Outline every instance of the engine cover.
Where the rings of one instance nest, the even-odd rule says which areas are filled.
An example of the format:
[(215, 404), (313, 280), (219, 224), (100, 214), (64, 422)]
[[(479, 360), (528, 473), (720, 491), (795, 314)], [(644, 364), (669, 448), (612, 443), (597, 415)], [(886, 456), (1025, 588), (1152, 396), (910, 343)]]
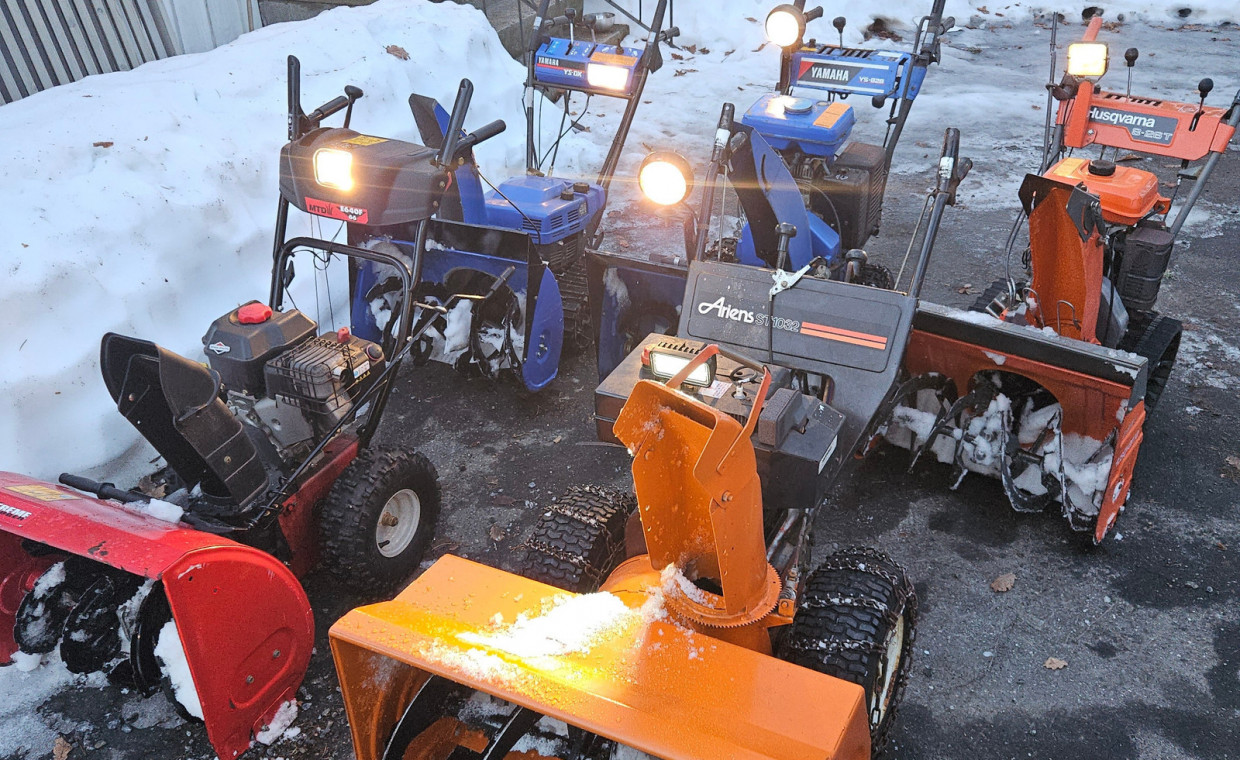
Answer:
[(485, 196), (487, 222), (493, 226), (528, 232), (537, 245), (546, 245), (555, 243), (584, 230), (592, 218), (601, 211), (605, 200), (605, 193), (600, 185), (574, 182), (562, 179), (527, 175), (505, 181)]
[(324, 434), (350, 411), (354, 400), (366, 392), (382, 373), (386, 360), (380, 345), (349, 334), (343, 330), (339, 333), (328, 333), (307, 341), (266, 363), (265, 372), (269, 397), (302, 409), (319, 435)]
[[(266, 393), (264, 366), (273, 357), (313, 337), (317, 328), (316, 323), (296, 309), (285, 312), (273, 312), (257, 301), (251, 301), (214, 321), (202, 339), (204, 350), (211, 368), (218, 373), (227, 390), (247, 393), (256, 398), (262, 398)], [(264, 314), (268, 315), (260, 321), (255, 321)], [(242, 311), (247, 315), (243, 322)]]

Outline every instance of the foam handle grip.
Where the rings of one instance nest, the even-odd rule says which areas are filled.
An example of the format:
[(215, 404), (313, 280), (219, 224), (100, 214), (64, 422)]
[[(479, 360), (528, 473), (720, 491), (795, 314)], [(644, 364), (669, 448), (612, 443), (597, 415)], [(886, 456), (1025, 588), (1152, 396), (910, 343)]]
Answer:
[(804, 18), (805, 23), (809, 22), (822, 17), (824, 15), (824, 11), (822, 7), (818, 6), (805, 13)]

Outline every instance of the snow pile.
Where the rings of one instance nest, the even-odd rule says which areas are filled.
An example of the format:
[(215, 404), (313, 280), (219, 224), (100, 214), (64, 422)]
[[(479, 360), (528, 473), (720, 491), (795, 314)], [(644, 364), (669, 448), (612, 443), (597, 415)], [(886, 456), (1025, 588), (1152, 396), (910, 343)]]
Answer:
[(179, 523), (184, 513), (184, 509), (174, 503), (155, 498), (151, 498), (147, 501), (121, 503), (125, 509), (140, 514), (165, 522), (175, 524)]
[(160, 630), (154, 652), (163, 665), (163, 670), (171, 682), (176, 699), (189, 714), (199, 719), (203, 718), (202, 708), (175, 621), (170, 620)]
[[(0, 133), (10, 136), (0, 167), (7, 180), (0, 215), (10, 241), (0, 251), (6, 287), (0, 297), (5, 329), (0, 341), (0, 396), (8, 406), (0, 415), (0, 440), (24, 442), (0, 450), (0, 468), (49, 478), (65, 470), (116, 477), (116, 470), (97, 466), (128, 452), (144, 462), (154, 455), (113, 407), (97, 369), (99, 338), (108, 330), (147, 338), (195, 360), (203, 359), (200, 338), (213, 319), (239, 304), (267, 294), (278, 179), (278, 153), (286, 138), (286, 55), (302, 59), (302, 103), (308, 111), (355, 83), (367, 93), (354, 109), (353, 127), (363, 132), (416, 141), (417, 131), (405, 100), (412, 91), (432, 96), (450, 107), (461, 75), (470, 76), (476, 89), (466, 128), (504, 117), (512, 127), (477, 150), (486, 174), (499, 178), (523, 168), (524, 140), (520, 130), (522, 66), (508, 57), (481, 13), (469, 6), (384, 0), (373, 5), (327, 12), (309, 21), (264, 28), (208, 53), (182, 56), (52, 89), (0, 108)], [(307, 260), (299, 263), (293, 298), (311, 316), (332, 327), (329, 309), (315, 313), (315, 284), (326, 292), (326, 280)], [(572, 134), (561, 145), (560, 165), (573, 172), (578, 163), (601, 164), (601, 148)], [(294, 213), (289, 235), (312, 232), (308, 217)], [(329, 280), (336, 292), (346, 287), (343, 266)], [(385, 51), (390, 44), (404, 49), (409, 61)], [(338, 235), (338, 224), (324, 224), (323, 237)]]
[(486, 635), (467, 633), (460, 636), (462, 640), (525, 658), (560, 656), (575, 653), (587, 654), (601, 639), (613, 636), (640, 617), (640, 613), (626, 606), (620, 598), (608, 592), (599, 592), (590, 594), (558, 596), (540, 615), (532, 617), (522, 614), (511, 624)]
[(270, 722), (255, 736), (256, 740), (264, 745), (270, 745), (287, 734), (291, 739), (301, 732), (292, 726), (298, 714), (298, 706), (296, 700), (288, 700), (280, 705)]
[(61, 660), (57, 652), (46, 655), (46, 663), (39, 667), (44, 658), (36, 654), (13, 658), (20, 665), (0, 668), (0, 738), (0, 757), (42, 756), (52, 744), (58, 734), (49, 724), (55, 725), (48, 716), (41, 714), (38, 707), (53, 695), (75, 686), (101, 688), (107, 685), (107, 678), (101, 672), (83, 676), (70, 673)]

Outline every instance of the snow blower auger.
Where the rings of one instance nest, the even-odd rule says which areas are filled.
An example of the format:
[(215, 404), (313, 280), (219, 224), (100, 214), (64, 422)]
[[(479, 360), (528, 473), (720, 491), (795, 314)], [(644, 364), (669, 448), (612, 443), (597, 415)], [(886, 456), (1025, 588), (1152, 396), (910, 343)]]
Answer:
[[(1240, 124), (1240, 92), (1227, 110), (1203, 105), (1213, 81), (1201, 79), (1199, 103), (1181, 103), (1100, 90), (1095, 83), (1107, 70), (1107, 45), (1095, 41), (1101, 18), (1093, 18), (1082, 42), (1069, 45), (1066, 76), (1048, 92), (1060, 102), (1053, 131), (1049, 122), (1041, 173), (1027, 176), (1020, 190), (1022, 210), (1008, 240), (1008, 276), (992, 285), (968, 313), (922, 304), (905, 363), (910, 381), (886, 434), (889, 441), (914, 450), (914, 462), (926, 455), (955, 466), (957, 483), (969, 471), (999, 476), (1014, 509), (1035, 513), (1058, 503), (1074, 530), (1089, 533), (1096, 544), (1104, 538), (1127, 501), (1147, 414), (1153, 412), (1165, 388), (1178, 351), (1182, 324), (1153, 310), (1176, 236)], [(1157, 174), (1122, 162), (1172, 157), (1180, 162), (1175, 189), (1188, 179), (1193, 187), (1172, 218), (1173, 199), (1160, 196)], [(1026, 280), (1012, 276), (1011, 256), (1024, 219), (1028, 219), (1029, 245), (1024, 257)], [(1092, 144), (1103, 149), (1098, 158), (1064, 155)], [(1131, 47), (1124, 56), (1130, 80), (1139, 51)], [(1115, 160), (1103, 159), (1109, 147)]]
[[(295, 715), (293, 700), (314, 646), (313, 614), (297, 577), (319, 562), (352, 586), (371, 595), (406, 581), (416, 570), (436, 525), (440, 494), (435, 468), (420, 453), (371, 446), (396, 374), (419, 338), (414, 292), (432, 214), (455, 161), (474, 144), (502, 130), (502, 122), (446, 141), (438, 150), (319, 126), (324, 119), (351, 106), (363, 94), (355, 87), (306, 116), (299, 107), (296, 59), (290, 57), (290, 140), (281, 153), (281, 190), (269, 303), (252, 301), (215, 320), (202, 340), (208, 365), (186, 359), (147, 341), (108, 333), (101, 342), (103, 380), (121, 412), (168, 463), (136, 492), (66, 474), (54, 485), (0, 472), (0, 664), (7, 664), (17, 651), (40, 655), (57, 650), (71, 672), (101, 671), (146, 693), (164, 688), (187, 715), (202, 719), (216, 753), (230, 760)], [(319, 268), (335, 257), (379, 263), (398, 273), (401, 309), (382, 344), (361, 339), (342, 327), (319, 334), (319, 325), (297, 309), (283, 309), (298, 253), (312, 253)], [(332, 217), (353, 212), (320, 189), (354, 185), (359, 189), (350, 199), (375, 225), (406, 226), (417, 244), (411, 262), (386, 252), (304, 237), (286, 238), (289, 206)], [(464, 80), (453, 111), (453, 124), (463, 123), (472, 88)], [(374, 171), (397, 175), (399, 192), (389, 193), (367, 175)], [(327, 142), (349, 140), (357, 149), (353, 165)], [(386, 161), (370, 162), (374, 150)]]
[[(657, 3), (648, 41), (643, 48), (620, 47), (572, 38), (576, 15), (547, 19), (548, 0), (542, 1), (526, 52), (527, 76), (525, 85), (526, 173), (491, 186), (469, 151), (455, 165), (443, 204), (435, 213), (443, 234), (432, 234), (417, 294), (418, 302), (435, 307), (425, 313), (434, 323), (423, 338), (415, 359), (446, 362), (464, 373), (512, 380), (527, 392), (538, 392), (556, 378), (563, 348), (588, 344), (591, 338), (584, 255), (587, 244), (596, 244), (608, 191), (649, 74), (663, 66), (659, 45), (677, 36), (677, 28), (662, 29), (667, 0)], [(554, 175), (560, 141), (579, 126), (594, 96), (618, 98), (627, 102), (598, 178), (592, 183)], [(378, 341), (394, 303), (395, 283), (386, 271), (370, 265), (360, 267), (353, 277), (352, 320), (361, 336)], [(399, 230), (384, 227), (364, 218), (348, 218), (349, 242), (368, 247), (382, 246), (407, 257), (414, 243)], [(438, 147), (455, 128), (435, 100), (414, 94), (409, 101), (423, 143)], [(557, 136), (548, 146), (541, 145), (541, 97), (536, 118), (535, 92), (559, 98), (564, 110)], [(586, 99), (576, 116), (569, 113), (572, 93), (585, 93)], [(546, 31), (566, 26), (569, 37), (551, 37)], [(448, 310), (443, 305), (456, 296), (458, 305)], [(592, 13), (580, 20), (591, 23)], [(490, 294), (484, 302), (476, 296)]]
[[(779, 5), (766, 20), (767, 37), (782, 48), (778, 90), (761, 96), (734, 125), (731, 106), (719, 125), (711, 171), (726, 173), (739, 202), (742, 220), (737, 229), (721, 230), (710, 251), (688, 248), (685, 256), (656, 253), (649, 256), (650, 266), (633, 266), (631, 256), (588, 252), (589, 279), (601, 379), (648, 333), (672, 330), (686, 289), (688, 263), (706, 256), (768, 269), (776, 266), (773, 216), (757, 207), (769, 206), (780, 219), (796, 226), (799, 234), (790, 241), (786, 268), (793, 272), (818, 259), (833, 279), (886, 288), (896, 287), (890, 270), (869, 260), (862, 248), (878, 232), (888, 172), (903, 129), (930, 65), (940, 60), (940, 37), (955, 25), (953, 17), (943, 18), (944, 0), (935, 0), (930, 14), (920, 20), (911, 52), (842, 47), (843, 17), (833, 21), (841, 34), (841, 46), (804, 42), (806, 24), (822, 15), (822, 8), (803, 11), (804, 2)], [(666, 150), (647, 156), (638, 179), (648, 200), (668, 214), (684, 217), (689, 238), (694, 234), (682, 201), (693, 187), (684, 158)], [(881, 146), (848, 139), (858, 118), (847, 98), (867, 98), (875, 108), (888, 108), (887, 131)], [(727, 224), (730, 193), (726, 187), (717, 199), (719, 224)], [(624, 289), (632, 298), (603, 301), (603, 282), (610, 290)]]
[[(684, 359), (667, 383), (643, 378), (635, 384), (613, 429), (633, 454), (632, 471), (640, 517), (640, 550), (577, 594), (451, 556), (441, 559), (393, 601), (353, 610), (331, 627), (330, 638), (359, 760), (533, 757), (570, 759), (635, 757), (633, 750), (666, 760), (709, 758), (865, 759), (882, 746), (908, 675), (917, 609), (912, 584), (898, 565), (877, 550), (841, 551), (808, 575), (813, 501), (782, 511), (775, 531), (763, 534), (772, 514), (764, 508), (754, 440), (776, 455), (810, 463), (810, 481), (836, 444), (839, 415), (816, 398), (774, 385), (771, 371), (759, 363), (709, 344)], [(554, 559), (581, 567), (595, 550), (623, 545), (623, 530), (603, 530), (603, 522), (624, 508), (600, 490), (586, 488), (550, 509), (564, 521)], [(697, 392), (711, 371), (729, 371), (718, 398)], [(526, 569), (534, 574), (548, 566), (537, 561)]]

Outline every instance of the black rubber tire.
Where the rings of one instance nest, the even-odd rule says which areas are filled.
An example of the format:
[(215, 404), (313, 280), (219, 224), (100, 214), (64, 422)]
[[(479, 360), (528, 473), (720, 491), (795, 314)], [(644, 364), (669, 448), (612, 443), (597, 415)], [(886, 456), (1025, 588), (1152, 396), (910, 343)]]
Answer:
[(861, 265), (861, 272), (855, 284), (887, 290), (893, 289), (895, 285), (894, 276), (888, 268), (882, 265), (867, 262)]
[(1008, 280), (1004, 279), (997, 279), (989, 287), (978, 296), (968, 310), (974, 312), (987, 312), (991, 303), (1000, 296), (1005, 294), (1009, 291)]
[[(432, 463), (422, 454), (399, 449), (366, 449), (361, 452), (333, 485), (319, 518), (323, 566), (355, 591), (369, 595), (386, 593), (409, 579), (417, 569), (433, 536), (440, 509), (441, 493), (436, 470)], [(419, 525), (403, 551), (393, 557), (383, 556), (377, 543), (376, 530), (390, 498), (403, 489), (413, 490), (418, 499), (420, 508)]]
[[(1146, 413), (1150, 416), (1156, 408), (1168, 382), (1177, 357), (1183, 330), (1182, 323), (1178, 320), (1160, 315), (1151, 315), (1149, 322), (1129, 350), (1147, 359), (1149, 367), (1145, 398)], [(1125, 342), (1121, 342), (1121, 348), (1125, 348)]]
[(583, 593), (596, 591), (607, 577), (624, 558), (625, 528), (630, 515), (636, 511), (636, 500), (633, 495), (613, 489), (593, 486), (573, 486), (566, 495), (548, 507), (535, 525), (532, 535), (523, 545), (525, 553), (519, 567), (520, 575), (572, 592)]
[[(883, 751), (907, 681), (916, 629), (917, 601), (913, 586), (903, 568), (884, 553), (864, 547), (853, 547), (830, 556), (809, 578), (790, 631), (781, 643), (778, 654), (781, 659), (864, 686), (870, 714), (872, 757), (879, 757)], [(902, 616), (904, 623), (904, 634), (896, 671), (890, 681), (886, 711), (874, 710), (875, 691), (888, 665), (885, 642)]]

